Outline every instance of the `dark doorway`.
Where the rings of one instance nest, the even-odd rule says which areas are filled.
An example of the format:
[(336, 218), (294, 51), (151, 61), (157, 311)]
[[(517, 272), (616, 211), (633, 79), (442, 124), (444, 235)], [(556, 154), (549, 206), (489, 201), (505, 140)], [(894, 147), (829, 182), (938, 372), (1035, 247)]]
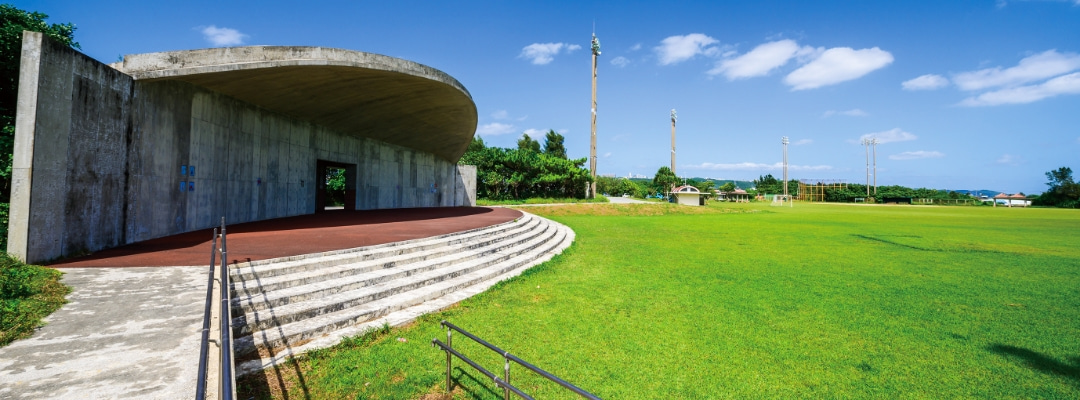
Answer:
[(318, 159), (316, 171), (318, 175), (315, 179), (318, 183), (316, 191), (316, 212), (339, 209), (355, 210), (356, 202), (356, 164), (337, 163)]

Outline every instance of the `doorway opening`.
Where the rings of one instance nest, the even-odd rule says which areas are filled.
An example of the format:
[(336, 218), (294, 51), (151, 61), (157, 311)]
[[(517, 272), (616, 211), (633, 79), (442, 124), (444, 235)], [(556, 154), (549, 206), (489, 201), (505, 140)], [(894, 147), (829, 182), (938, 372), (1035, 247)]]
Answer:
[(318, 175), (316, 179), (318, 183), (316, 198), (316, 212), (331, 210), (355, 210), (356, 193), (355, 188), (356, 164), (348, 164), (336, 163), (322, 160), (318, 160), (316, 170)]

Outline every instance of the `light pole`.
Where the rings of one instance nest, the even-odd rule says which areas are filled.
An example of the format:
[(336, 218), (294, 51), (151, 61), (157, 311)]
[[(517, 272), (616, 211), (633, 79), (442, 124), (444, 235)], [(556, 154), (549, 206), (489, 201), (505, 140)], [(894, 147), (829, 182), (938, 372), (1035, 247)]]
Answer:
[(670, 113), (671, 127), (671, 167), (672, 173), (677, 175), (676, 172), (676, 127), (677, 117), (676, 110), (672, 109)]
[(597, 86), (597, 58), (600, 54), (600, 43), (594, 32), (591, 43), (592, 57), (592, 96), (591, 119), (591, 135), (590, 158), (590, 171), (592, 179), (589, 190), (589, 198), (595, 198), (596, 194), (596, 166), (597, 162), (596, 157), (596, 130), (597, 108), (596, 92)]
[(876, 172), (876, 145), (879, 143), (876, 137), (870, 140), (871, 145), (873, 148), (873, 176), (874, 194), (875, 198), (877, 195)]
[(788, 153), (787, 149), (789, 141), (787, 136), (782, 136), (783, 154), (783, 183), (784, 199), (787, 200), (788, 198), (788, 159), (787, 155)]
[(870, 195), (870, 164), (869, 153), (870, 139), (863, 138), (860, 143), (865, 146), (866, 152), (866, 196), (869, 197)]

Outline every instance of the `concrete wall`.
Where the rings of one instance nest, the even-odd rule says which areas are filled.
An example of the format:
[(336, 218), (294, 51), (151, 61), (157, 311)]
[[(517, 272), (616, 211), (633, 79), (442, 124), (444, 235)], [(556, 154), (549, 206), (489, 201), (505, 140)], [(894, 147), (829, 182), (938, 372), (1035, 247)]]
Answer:
[(317, 159), (355, 166), (356, 209), (455, 206), (475, 205), (475, 168), (462, 167), (427, 153), (374, 140), (346, 135), (315, 124), (278, 114), (182, 81), (142, 82), (39, 35), (28, 32), (24, 37), (8, 251), (32, 263), (215, 226), (223, 215), (229, 224), (314, 213), (316, 205)]

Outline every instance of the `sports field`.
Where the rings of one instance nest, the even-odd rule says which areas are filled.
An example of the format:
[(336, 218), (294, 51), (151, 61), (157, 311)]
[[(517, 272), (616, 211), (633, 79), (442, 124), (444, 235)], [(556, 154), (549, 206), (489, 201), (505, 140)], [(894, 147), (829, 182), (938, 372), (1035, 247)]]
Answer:
[[(797, 203), (793, 209), (760, 204), (681, 207), (664, 204), (624, 205), (592, 204), (521, 209), (565, 223), (577, 232), (576, 244), (559, 257), (440, 314), (426, 316), (416, 324), (318, 352), (281, 370), (277, 380), (244, 387), (269, 385), (277, 398), (416, 398), (443, 392), (445, 355), (429, 345), (432, 338), (446, 338), (437, 321), (448, 320), (606, 399), (732, 398), (1079, 398), (1080, 392), (1080, 213), (1075, 210), (971, 207), (825, 205)], [(455, 398), (495, 398), (502, 395), (485, 378), (457, 361)], [(574, 398), (571, 394), (516, 369), (513, 381), (538, 398)], [(456, 339), (454, 347), (476, 356), (491, 370), (502, 371), (502, 359)]]

